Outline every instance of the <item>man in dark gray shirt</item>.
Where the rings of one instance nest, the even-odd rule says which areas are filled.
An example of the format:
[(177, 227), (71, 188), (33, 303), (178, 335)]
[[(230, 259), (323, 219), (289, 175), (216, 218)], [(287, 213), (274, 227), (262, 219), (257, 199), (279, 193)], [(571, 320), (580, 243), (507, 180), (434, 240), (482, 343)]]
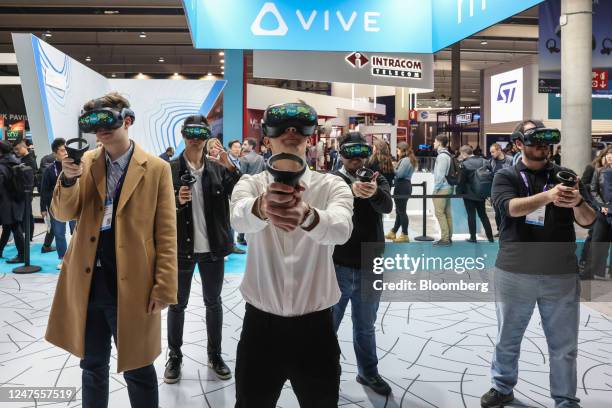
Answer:
[(241, 158), (241, 163), (240, 167), (243, 174), (255, 175), (265, 170), (265, 162), (262, 156), (259, 155), (255, 150), (257, 144), (256, 140), (252, 138), (248, 138), (243, 142), (242, 147), (244, 155)]

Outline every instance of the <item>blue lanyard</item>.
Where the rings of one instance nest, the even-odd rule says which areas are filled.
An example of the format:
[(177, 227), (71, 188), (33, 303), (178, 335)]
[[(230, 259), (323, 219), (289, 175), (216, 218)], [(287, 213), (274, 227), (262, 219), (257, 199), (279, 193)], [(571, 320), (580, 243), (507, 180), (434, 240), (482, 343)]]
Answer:
[[(528, 196), (530, 196), (530, 192), (529, 185), (527, 177), (523, 171), (520, 171), (520, 174), (527, 189)], [(548, 187), (551, 182), (550, 178), (550, 174), (547, 175), (547, 180), (546, 184), (543, 189), (543, 192), (546, 192), (548, 189)]]

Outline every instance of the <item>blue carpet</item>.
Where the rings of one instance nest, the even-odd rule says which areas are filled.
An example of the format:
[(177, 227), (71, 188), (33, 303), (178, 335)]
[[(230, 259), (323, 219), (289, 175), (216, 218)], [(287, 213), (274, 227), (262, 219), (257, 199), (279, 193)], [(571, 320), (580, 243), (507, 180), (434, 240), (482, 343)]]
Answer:
[[(42, 244), (32, 244), (30, 252), (30, 264), (33, 265), (40, 266), (42, 269), (41, 273), (56, 273), (60, 272), (55, 268), (59, 262), (57, 252), (53, 252), (42, 254), (41, 251)], [(14, 245), (7, 245), (3, 253), (4, 258), (0, 258), (0, 273), (9, 273), (16, 267), (22, 266), (24, 264), (18, 264), (12, 265), (6, 264), (6, 260), (10, 259), (16, 256), (17, 252)]]
[[(59, 273), (56, 267), (59, 262), (56, 251), (44, 254), (41, 253), (42, 244), (31, 244), (30, 264), (42, 267), (41, 273)], [(231, 254), (225, 264), (225, 274), (242, 274), (246, 266), (246, 254), (243, 255)], [(3, 254), (4, 258), (0, 258), (0, 273), (10, 273), (15, 267), (22, 266), (21, 264), (12, 265), (6, 264), (6, 260), (13, 258), (17, 255), (16, 248), (12, 245), (8, 245), (5, 249)], [(238, 246), (242, 249), (247, 250), (246, 246)]]

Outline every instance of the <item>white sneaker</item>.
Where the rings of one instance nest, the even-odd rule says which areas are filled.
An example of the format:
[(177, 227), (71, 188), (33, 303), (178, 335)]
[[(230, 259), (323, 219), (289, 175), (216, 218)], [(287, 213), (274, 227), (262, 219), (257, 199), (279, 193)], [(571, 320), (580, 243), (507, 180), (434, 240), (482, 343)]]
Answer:
[(63, 263), (64, 262), (60, 262), (57, 266), (56, 268), (57, 270), (61, 270)]

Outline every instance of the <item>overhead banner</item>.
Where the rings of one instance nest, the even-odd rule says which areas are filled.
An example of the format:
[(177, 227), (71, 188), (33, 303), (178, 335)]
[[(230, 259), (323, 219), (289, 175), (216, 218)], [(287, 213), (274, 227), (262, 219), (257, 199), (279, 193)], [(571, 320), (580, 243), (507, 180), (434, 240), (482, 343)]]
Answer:
[(541, 0), (372, 0), (349, 1), (343, 0), (311, 0), (307, 2), (296, 0), (182, 0), (195, 48), (221, 49), (286, 50), (315, 51), (343, 51), (433, 53), (541, 2)]
[(343, 52), (253, 51), (253, 76), (260, 78), (276, 78), (312, 81), (338, 82), (424, 89), (433, 90), (433, 54), (404, 54), (353, 52)]
[[(539, 7), (539, 93), (561, 93), (561, 34), (559, 22), (561, 11), (561, 0), (548, 0)], [(592, 40), (592, 91), (594, 95), (612, 95), (612, 87), (609, 83), (610, 74), (612, 70), (612, 25), (609, 21), (612, 17), (612, 0), (593, 1), (592, 29), (593, 33)]]

